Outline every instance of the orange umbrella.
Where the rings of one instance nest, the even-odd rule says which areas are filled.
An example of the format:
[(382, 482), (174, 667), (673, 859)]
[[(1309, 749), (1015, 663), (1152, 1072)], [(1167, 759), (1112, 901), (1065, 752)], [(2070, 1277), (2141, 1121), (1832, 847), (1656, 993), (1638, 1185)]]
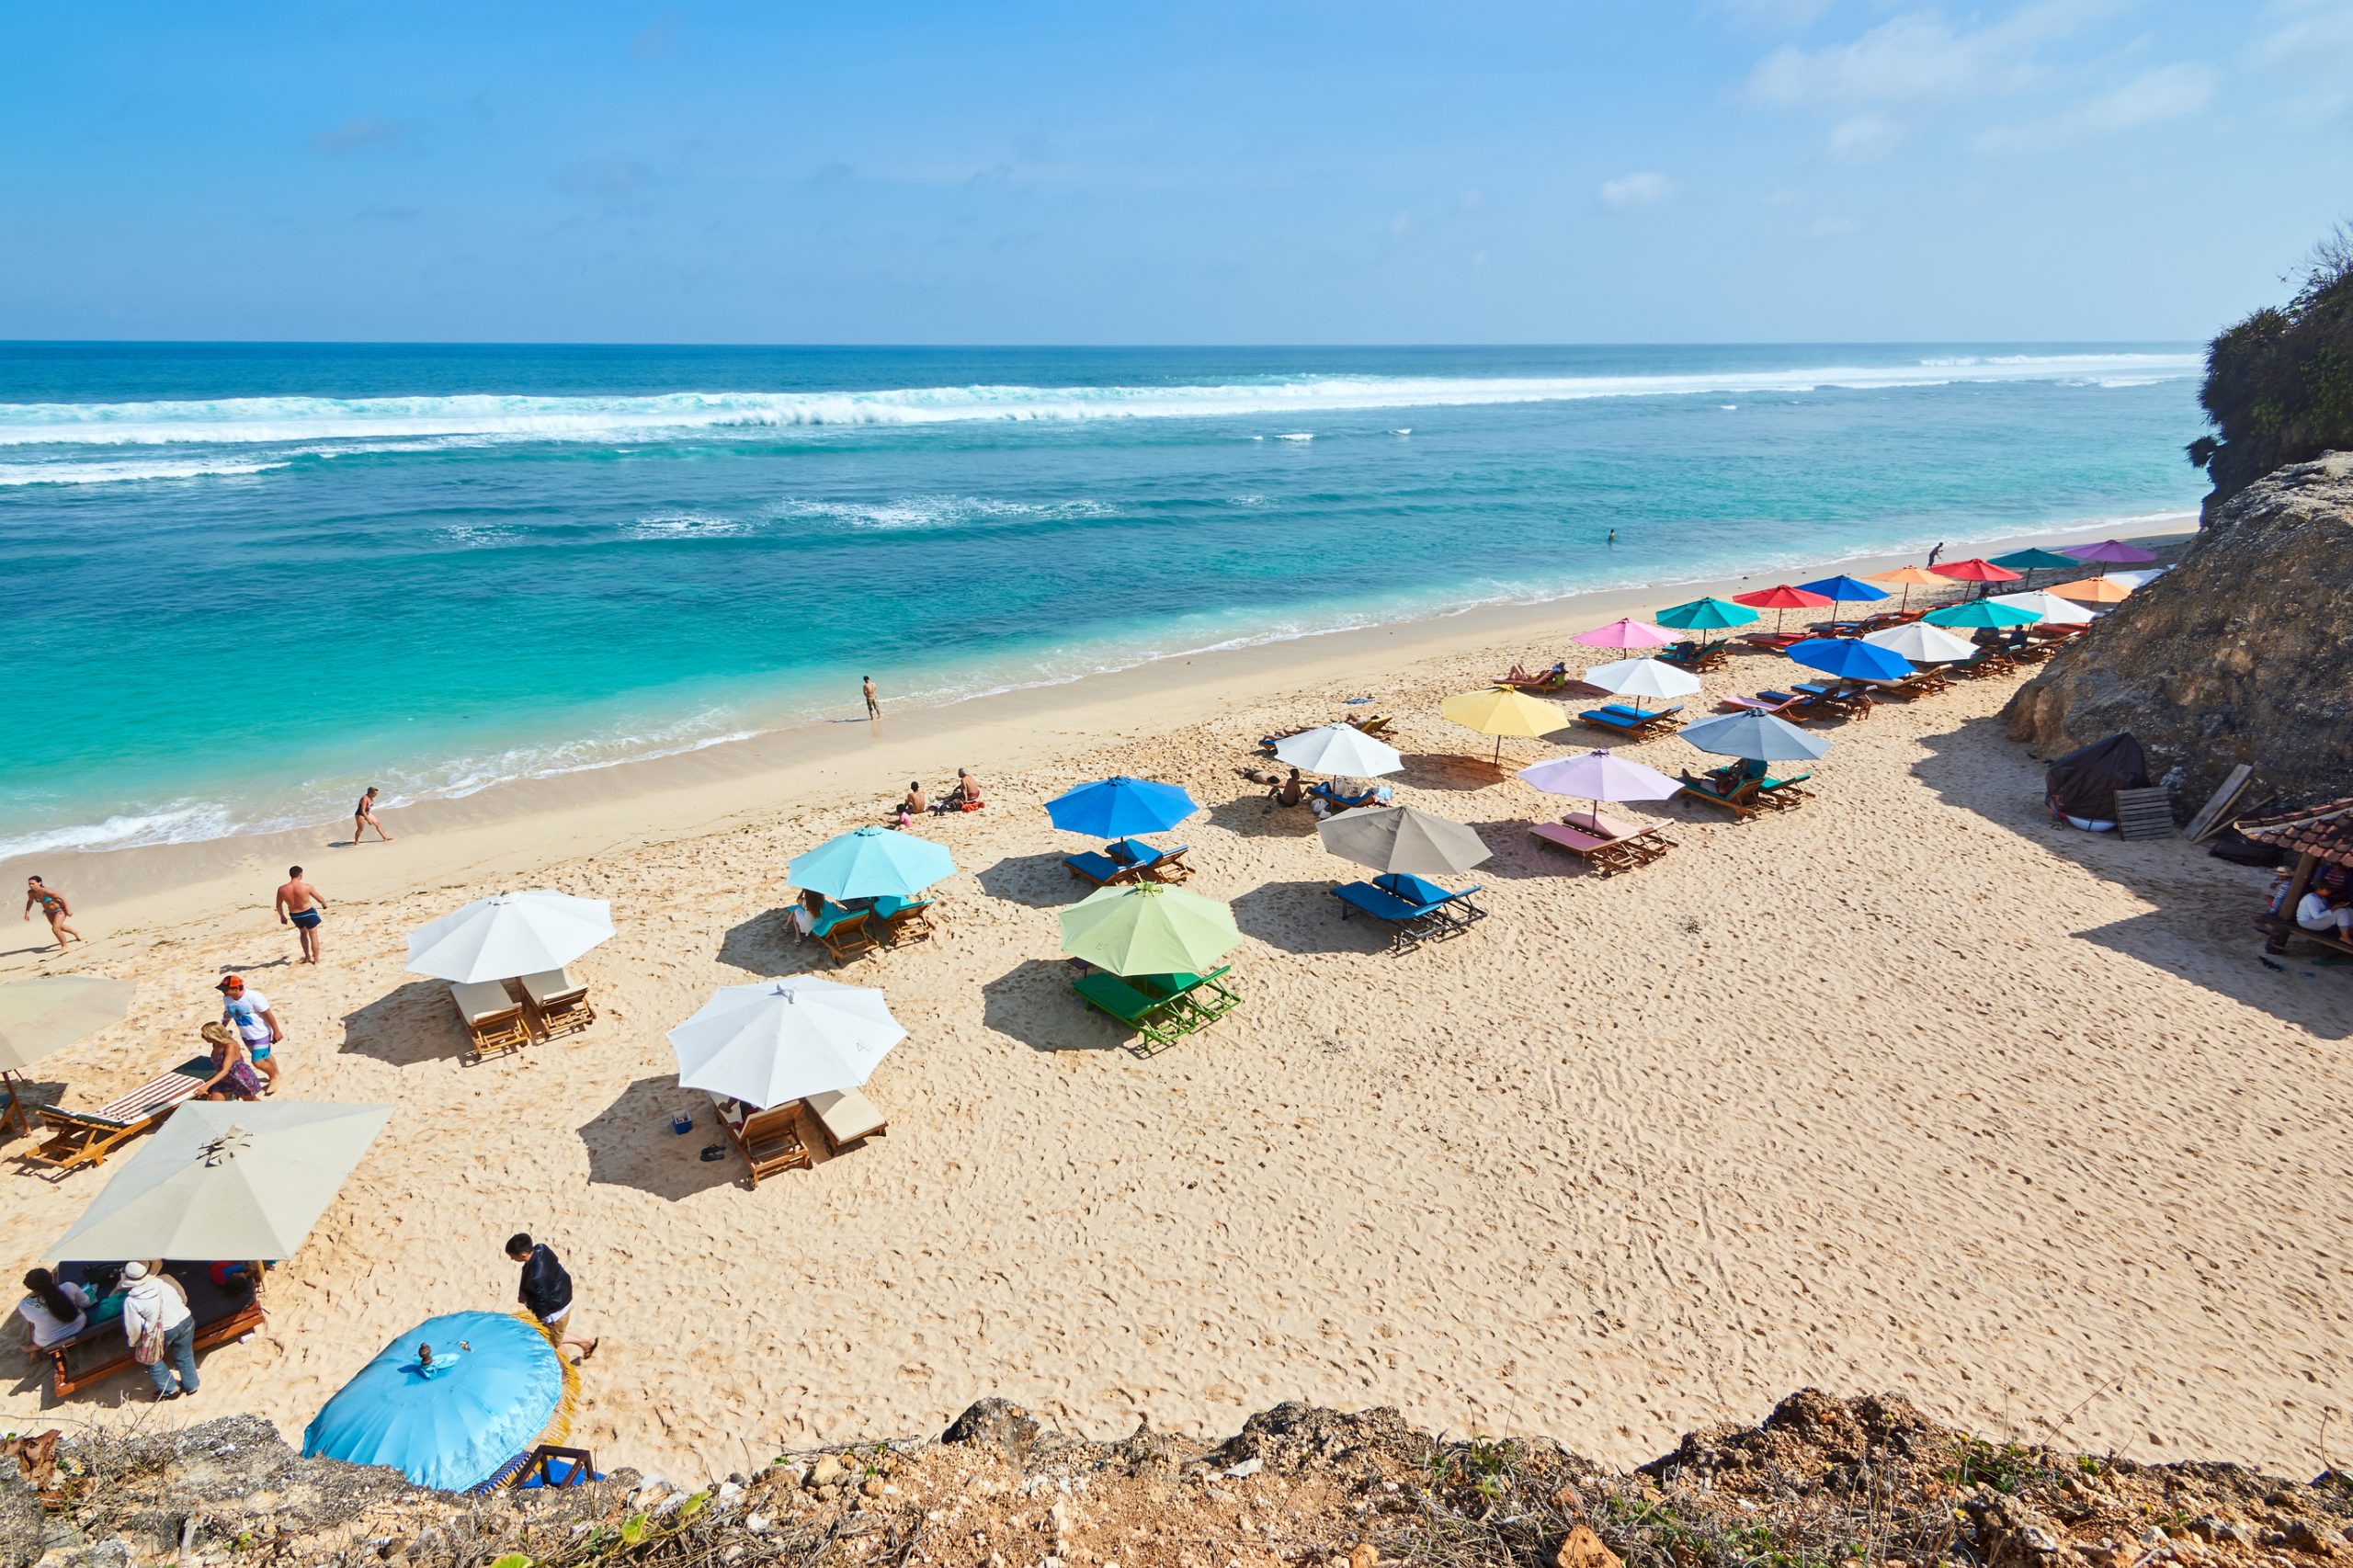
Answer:
[(2127, 597), (2131, 590), (2121, 585), (2102, 577), (2094, 577), (2055, 586), (2046, 591), (2077, 602), (2102, 604), (2113, 604), (2120, 602)]
[(1899, 585), (1904, 589), (1899, 607), (1899, 613), (1908, 610), (1908, 590), (1913, 585), (1930, 586), (1939, 585), (1946, 580), (1922, 567), (1908, 564), (1885, 573), (1865, 574), (1865, 581)]

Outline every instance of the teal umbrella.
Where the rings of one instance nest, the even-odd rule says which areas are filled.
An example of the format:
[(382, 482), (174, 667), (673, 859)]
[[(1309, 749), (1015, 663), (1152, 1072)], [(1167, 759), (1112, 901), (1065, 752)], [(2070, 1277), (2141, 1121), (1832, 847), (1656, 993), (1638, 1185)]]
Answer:
[(1991, 559), (1993, 563), (2023, 574), (2023, 581), (2029, 584), (2033, 570), (2063, 568), (2075, 570), (2081, 563), (2074, 557), (2038, 548), (2027, 548)]
[(1932, 611), (1923, 618), (1928, 623), (1944, 627), (1995, 628), (2029, 624), (2043, 619), (2039, 614), (1989, 599), (1975, 599)]
[(1756, 611), (1722, 598), (1709, 597), (1676, 606), (1658, 613), (1654, 619), (1656, 624), (1685, 630), (1702, 631), (1723, 630), (1752, 623), (1760, 618)]
[(786, 878), (792, 886), (816, 892), (833, 900), (883, 897), (912, 898), (931, 883), (954, 873), (952, 859), (945, 847), (896, 829), (870, 825), (838, 836), (790, 861)]
[(542, 1440), (568, 1409), (566, 1369), (549, 1336), (521, 1317), (484, 1312), (463, 1312), (432, 1318), (387, 1346), (329, 1401), (304, 1430), (301, 1454), (397, 1469), (421, 1486), (463, 1492), (486, 1484)]

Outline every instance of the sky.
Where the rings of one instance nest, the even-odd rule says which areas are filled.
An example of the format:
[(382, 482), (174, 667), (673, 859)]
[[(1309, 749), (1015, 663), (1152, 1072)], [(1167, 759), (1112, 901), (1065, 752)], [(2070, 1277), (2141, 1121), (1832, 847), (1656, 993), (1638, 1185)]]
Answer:
[(1230, 3), (608, 5), (209, 7), (133, 3), (14, 9), (0, 87), (0, 337), (384, 341), (1054, 344), (2193, 340), (2290, 290), (2280, 280), (2331, 223), (2353, 215), (2353, 0), (2036, 0), (1956, 7), (1864, 0), (1563, 0), (1552, 4)]

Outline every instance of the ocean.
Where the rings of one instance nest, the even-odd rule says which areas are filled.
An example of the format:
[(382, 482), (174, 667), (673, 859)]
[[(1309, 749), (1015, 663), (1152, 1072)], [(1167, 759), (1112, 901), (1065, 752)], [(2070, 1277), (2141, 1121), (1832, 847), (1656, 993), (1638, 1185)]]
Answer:
[(7, 585), (9, 744), (0, 754), (0, 856), (182, 841), (336, 820), (369, 782), (393, 806), (859, 713), (858, 679), (872, 674), (887, 709), (1085, 676), (1160, 656), (1603, 588), (1674, 585), (1698, 577), (2049, 528), (2128, 529), (2194, 509), (2204, 484), (2180, 450), (2200, 430), (2195, 346), (2081, 344), (1168, 350), (0, 344), (0, 580)]

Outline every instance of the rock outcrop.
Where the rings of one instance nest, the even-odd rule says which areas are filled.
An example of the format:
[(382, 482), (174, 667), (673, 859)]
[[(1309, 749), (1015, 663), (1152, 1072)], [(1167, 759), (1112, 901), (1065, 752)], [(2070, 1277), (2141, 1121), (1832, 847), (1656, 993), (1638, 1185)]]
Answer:
[(2006, 710), (2011, 733), (2048, 757), (2123, 730), (2134, 733), (2148, 755), (2151, 777), (2173, 786), (2177, 814), (2194, 811), (2237, 763), (2255, 767), (2257, 795), (2276, 795), (2284, 806), (2346, 794), (2353, 767), (2353, 452), (2332, 452), (2316, 460), (2280, 469), (2233, 497), (2168, 572), (2138, 591), (2018, 691)]

